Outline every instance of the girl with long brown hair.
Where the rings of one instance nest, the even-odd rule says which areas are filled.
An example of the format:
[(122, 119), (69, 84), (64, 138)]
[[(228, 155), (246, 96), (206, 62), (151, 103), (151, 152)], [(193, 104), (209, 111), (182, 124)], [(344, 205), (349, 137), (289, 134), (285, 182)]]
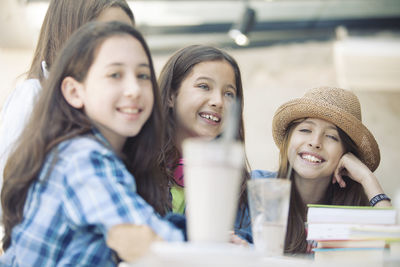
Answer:
[[(136, 250), (145, 252), (152, 240), (183, 240), (183, 233), (161, 218), (165, 213), (168, 194), (167, 187), (157, 161), (161, 145), (161, 134), (163, 127), (159, 94), (150, 52), (141, 34), (129, 25), (117, 22), (106, 23), (92, 22), (79, 29), (70, 39), (55, 61), (27, 126), (18, 141), (15, 151), (11, 154), (6, 166), (1, 198), (5, 231), (3, 246), (5, 253), (0, 259), (0, 265), (18, 266), (28, 263), (33, 266), (55, 265), (88, 266), (116, 266), (117, 262), (113, 254), (114, 249), (124, 260), (132, 260), (132, 255), (137, 255)], [(145, 227), (145, 240), (135, 240), (135, 226)]]
[(49, 70), (50, 70), (57, 55), (72, 33), (86, 23), (93, 20), (100, 21), (107, 21), (118, 20), (133, 25), (134, 23), (134, 16), (129, 6), (125, 0), (87, 0), (83, 1), (71, 0), (51, 0), (43, 22), (31, 65), (27, 75), (27, 79), (16, 87), (6, 101), (1, 112), (2, 120), (2, 127), (0, 131), (1, 144), (0, 145), (0, 186), (3, 179), (3, 170), (6, 162), (16, 140), (24, 130), (28, 119), (36, 102), (36, 98), (42, 88), (42, 84), (45, 80)]
[(338, 88), (328, 87), (322, 87), (309, 90), (303, 97), (289, 101), (278, 108), (273, 119), (273, 137), (275, 142), (280, 150), (280, 163), (278, 173), (273, 173), (262, 171), (253, 171), (252, 176), (256, 178), (265, 177), (287, 177), (288, 173), (293, 168), (290, 178), (292, 182), (291, 198), (285, 244), (285, 253), (304, 253), (309, 252), (313, 244), (307, 244), (305, 226), (307, 210), (307, 204), (351, 205), (362, 206), (370, 205), (375, 206), (390, 206), (390, 199), (385, 195), (379, 182), (374, 173), (380, 162), (380, 153), (378, 145), (373, 135), (361, 121), (361, 110), (359, 101), (356, 95), (350, 91)]
[[(158, 79), (161, 92), (163, 113), (165, 117), (166, 127), (163, 156), (160, 161), (168, 167), (170, 171), (167, 175), (171, 189), (173, 212), (184, 213), (185, 207), (183, 167), (182, 150), (182, 143), (186, 138), (199, 137), (213, 139), (222, 133), (227, 109), (234, 101), (239, 101), (239, 125), (236, 137), (241, 142), (245, 142), (244, 122), (242, 117), (243, 109), (243, 92), (240, 69), (235, 59), (226, 52), (214, 47), (202, 45), (191, 45), (176, 52), (165, 64)], [(245, 163), (246, 167), (243, 171), (243, 179), (239, 199), (239, 209), (234, 231), (251, 242), (251, 232), (247, 205), (246, 182), (249, 177), (249, 166), (246, 158)]]

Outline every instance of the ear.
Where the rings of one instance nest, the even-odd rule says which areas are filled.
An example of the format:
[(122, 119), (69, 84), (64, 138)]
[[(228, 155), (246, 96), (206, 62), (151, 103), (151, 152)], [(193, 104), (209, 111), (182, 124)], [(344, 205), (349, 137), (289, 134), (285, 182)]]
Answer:
[(168, 100), (168, 107), (173, 108), (175, 105), (176, 95), (174, 94), (170, 96)]
[(73, 107), (77, 109), (80, 109), (84, 107), (83, 94), (83, 84), (77, 81), (73, 78), (69, 76), (62, 81), (61, 87), (62, 93), (66, 101)]

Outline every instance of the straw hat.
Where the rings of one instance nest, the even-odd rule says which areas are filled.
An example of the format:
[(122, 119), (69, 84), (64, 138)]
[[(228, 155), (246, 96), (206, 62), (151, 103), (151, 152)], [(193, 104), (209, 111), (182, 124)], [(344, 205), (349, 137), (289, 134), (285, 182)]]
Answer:
[(372, 172), (376, 170), (380, 162), (380, 151), (377, 142), (372, 134), (363, 124), (361, 120), (361, 110), (359, 101), (356, 95), (350, 91), (338, 88), (326, 87), (310, 89), (302, 98), (292, 100), (280, 106), (276, 112), (273, 118), (272, 128), (274, 141), (279, 148), (282, 144), (285, 133), (290, 122), (297, 119), (304, 118), (319, 118), (331, 122), (344, 131), (355, 143), (359, 150), (360, 155), (360, 160), (366, 164)]

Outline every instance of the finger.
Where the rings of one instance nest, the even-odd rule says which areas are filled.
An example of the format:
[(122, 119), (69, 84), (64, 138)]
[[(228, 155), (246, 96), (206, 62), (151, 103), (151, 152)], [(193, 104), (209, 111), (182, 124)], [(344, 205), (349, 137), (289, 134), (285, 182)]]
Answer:
[(346, 184), (343, 179), (341, 173), (343, 171), (343, 167), (341, 165), (341, 161), (342, 163), (341, 159), (337, 167), (334, 172), (334, 178), (341, 188), (347, 187), (346, 186)]
[(247, 247), (249, 244), (248, 245), (247, 241), (236, 235), (232, 235), (231, 238), (230, 242), (236, 245), (245, 246)]

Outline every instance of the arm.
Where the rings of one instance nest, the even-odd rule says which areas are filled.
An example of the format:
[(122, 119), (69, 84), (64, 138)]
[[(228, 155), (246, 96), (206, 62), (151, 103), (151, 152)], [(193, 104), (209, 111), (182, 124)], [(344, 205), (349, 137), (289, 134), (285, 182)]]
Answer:
[[(349, 177), (362, 185), (365, 192), (369, 200), (375, 196), (384, 192), (381, 186), (376, 177), (365, 164), (360, 161), (356, 156), (351, 153), (347, 153), (342, 156), (334, 173), (333, 179), (333, 183), (339, 183), (340, 187), (344, 187), (347, 185), (342, 178), (343, 174)], [(386, 207), (391, 206), (390, 201), (386, 200), (382, 200), (376, 204), (376, 207)]]
[(117, 252), (118, 256), (124, 261), (131, 262), (145, 255), (148, 251), (152, 243), (156, 241), (162, 241), (162, 238), (155, 234), (149, 226), (145, 225), (121, 224), (112, 227), (107, 234), (107, 245), (112, 249)]
[(5, 102), (1, 112), (0, 145), (0, 184), (3, 177), (3, 170), (9, 155), (16, 141), (21, 134), (32, 112), (37, 96), (41, 89), (41, 86), (38, 80), (33, 79), (25, 81), (14, 89)]
[(167, 221), (162, 219), (146, 201), (137, 194), (134, 179), (119, 160), (115, 156), (96, 150), (90, 152), (77, 152), (81, 156), (68, 157), (66, 161), (69, 166), (68, 177), (64, 180), (67, 191), (64, 202), (65, 213), (71, 224), (71, 228), (84, 228), (88, 225), (95, 227), (95, 232), (101, 232), (108, 246), (116, 251), (123, 260), (132, 260), (145, 254), (153, 241), (164, 239), (168, 241), (181, 241), (183, 237), (182, 232)]
[(231, 233), (230, 231), (230, 240), (229, 242), (233, 244), (242, 246), (247, 247), (249, 246), (249, 244), (246, 240), (241, 238), (240, 236), (236, 234), (232, 231)]

